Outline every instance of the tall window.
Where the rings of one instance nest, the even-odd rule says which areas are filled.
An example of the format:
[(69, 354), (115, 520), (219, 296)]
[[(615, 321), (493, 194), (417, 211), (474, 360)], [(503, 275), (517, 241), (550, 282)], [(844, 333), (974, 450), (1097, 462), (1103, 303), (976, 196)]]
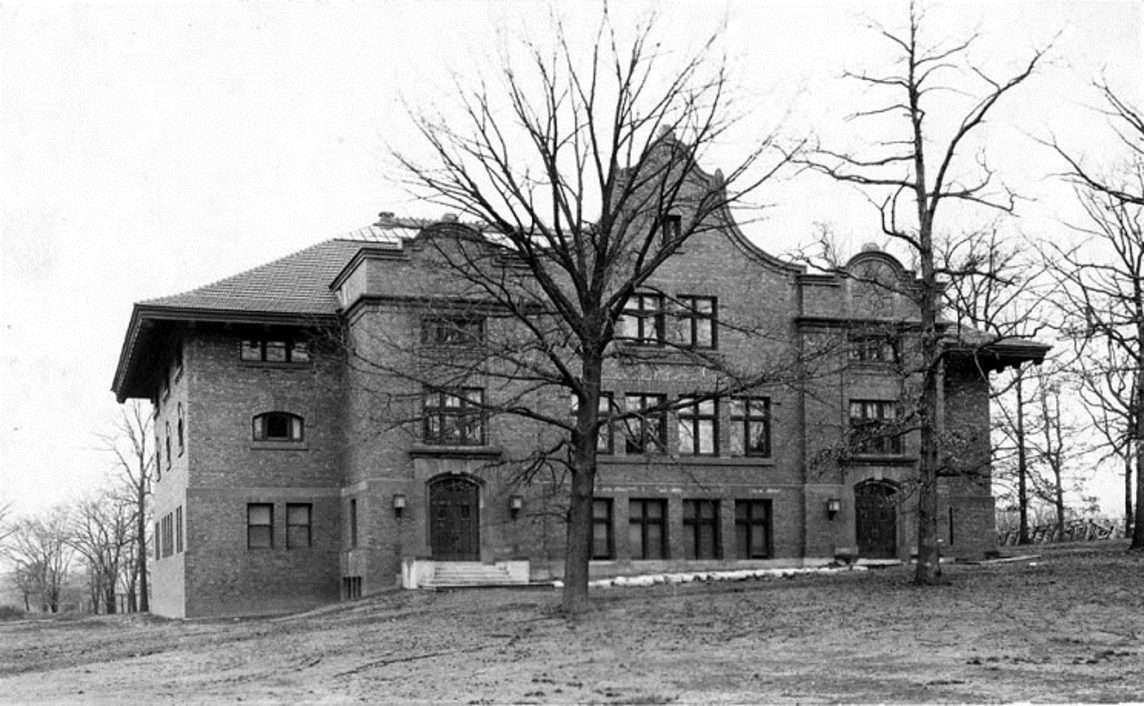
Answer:
[(286, 509), (286, 548), (297, 548), (310, 547), (312, 542), (311, 531), (311, 524), (312, 504), (287, 504)]
[(248, 505), (248, 513), (247, 524), (249, 549), (273, 548), (273, 504), (252, 503)]
[(425, 443), (458, 446), (485, 444), (484, 403), (484, 390), (480, 388), (464, 388), (449, 391), (433, 390), (425, 390), (423, 400), (423, 439)]
[(165, 455), (167, 468), (170, 469), (172, 461), (171, 440), (171, 427), (169, 421), (165, 423)]
[(666, 506), (666, 501), (659, 499), (634, 499), (629, 501), (629, 546), (632, 559), (667, 559)]
[(181, 402), (177, 406), (177, 442), (180, 455), (184, 452), (185, 446), (184, 436), (185, 420), (184, 408)]
[(161, 522), (156, 522), (154, 528), (154, 533), (153, 538), (155, 550), (155, 559), (157, 560), (161, 559)]
[(851, 450), (857, 454), (901, 455), (903, 451), (902, 437), (896, 426), (898, 406), (896, 402), (875, 400), (851, 400), (850, 407)]
[(355, 549), (358, 545), (358, 506), (356, 498), (351, 498), (349, 505), (350, 529), (350, 547)]
[[(614, 426), (605, 420), (615, 412), (612, 392), (601, 392), (598, 402), (598, 410), (601, 423), (598, 434), (596, 448), (599, 453), (608, 454), (614, 453)], [(571, 413), (574, 417), (578, 411), (578, 399), (574, 393), (571, 397)]]
[(719, 539), (719, 504), (717, 500), (683, 500), (683, 523), (686, 543), (685, 548), (685, 559), (721, 559), (721, 548)]
[(736, 556), (740, 559), (768, 558), (771, 554), (771, 500), (737, 500), (735, 504)]
[(665, 214), (661, 220), (661, 236), (664, 243), (677, 241), (680, 237), (682, 232), (682, 217), (678, 214)]
[(625, 397), (625, 406), (627, 413), (635, 412), (638, 416), (624, 420), (625, 448), (627, 454), (666, 454), (667, 444), (666, 411), (663, 407), (666, 403), (666, 396), (656, 394), (632, 394)]
[(303, 441), (304, 421), (302, 417), (293, 414), (282, 412), (270, 412), (255, 416), (252, 420), (252, 438), (256, 441)]
[(176, 508), (175, 517), (175, 549), (176, 553), (180, 553), (184, 551), (184, 536), (183, 513), (182, 505)]
[(162, 472), (161, 474), (162, 466), (162, 454), (160, 437), (156, 434), (155, 441), (155, 481), (158, 482), (161, 480)]
[(849, 360), (856, 362), (894, 362), (898, 359), (896, 342), (893, 337), (884, 335), (858, 335), (850, 337)]
[(483, 343), (485, 336), (485, 318), (477, 316), (441, 316), (435, 315), (424, 317), (421, 322), (421, 342), (425, 345), (450, 346), (469, 346)]
[(683, 347), (701, 349), (715, 349), (717, 345), (716, 319), (717, 315), (717, 301), (715, 297), (679, 296), (679, 301), (681, 309), (678, 314), (679, 322), (679, 344)]
[(595, 498), (593, 502), (593, 534), (592, 559), (599, 560), (605, 560), (614, 559), (613, 512), (613, 500), (609, 498)]
[(620, 336), (640, 345), (663, 345), (665, 338), (665, 317), (663, 296), (658, 294), (635, 294), (628, 300), (619, 323)]
[(731, 419), (731, 430), (730, 438), (733, 454), (738, 455), (767, 457), (771, 455), (771, 427), (770, 400), (766, 398), (756, 398), (742, 397), (732, 399), (730, 403)]
[(678, 411), (679, 453), (683, 455), (718, 455), (718, 445), (717, 402), (713, 399), (700, 401), (684, 400)]
[(299, 340), (289, 337), (279, 338), (252, 338), (242, 340), (240, 344), (240, 360), (251, 362), (293, 363), (301, 364), (310, 362), (310, 353), (308, 341)]

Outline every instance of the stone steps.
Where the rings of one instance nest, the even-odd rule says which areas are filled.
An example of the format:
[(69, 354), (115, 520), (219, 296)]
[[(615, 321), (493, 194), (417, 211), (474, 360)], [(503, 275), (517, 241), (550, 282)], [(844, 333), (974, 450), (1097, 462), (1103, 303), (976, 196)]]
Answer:
[(435, 562), (433, 577), (422, 583), (421, 587), (429, 590), (463, 588), (500, 587), (527, 585), (528, 582), (513, 578), (505, 567), (477, 562)]

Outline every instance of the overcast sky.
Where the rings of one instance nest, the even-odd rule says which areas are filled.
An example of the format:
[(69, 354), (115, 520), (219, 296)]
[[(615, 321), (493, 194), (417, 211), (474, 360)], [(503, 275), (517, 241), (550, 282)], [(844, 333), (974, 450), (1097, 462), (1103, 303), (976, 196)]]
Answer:
[[(108, 432), (119, 409), (110, 388), (133, 302), (198, 287), (372, 222), (380, 210), (432, 217), (438, 210), (415, 202), (396, 185), (389, 148), (415, 149), (407, 108), (448, 104), (454, 74), (463, 81), (494, 69), (500, 50), (549, 36), (549, 8), (544, 2), (390, 2), (3, 3), (0, 14), (0, 500), (29, 513), (97, 486), (112, 462), (95, 435)], [(1069, 214), (1068, 192), (1047, 175), (1061, 168), (1035, 140), (1055, 137), (1096, 164), (1115, 157), (1115, 143), (1087, 83), (1102, 76), (1140, 105), (1144, 46), (1141, 1), (934, 3), (928, 28), (937, 39), (981, 31), (973, 56), (980, 64), (1005, 74), (1054, 39), (1051, 62), (1001, 111), (987, 133), (990, 160), (1016, 188), (1039, 200), (1022, 207), (1021, 229), (1045, 238), (1069, 238), (1059, 219)], [(814, 131), (825, 139), (852, 139), (856, 128), (841, 121), (863, 98), (837, 79), (844, 69), (878, 68), (884, 55), (865, 25), (872, 19), (894, 28), (905, 21), (905, 2), (726, 2), (659, 2), (664, 45), (686, 47), (714, 31), (729, 59), (743, 123), (721, 148), (727, 157), (779, 123), (790, 138)], [(806, 178), (781, 185), (765, 196), (774, 206), (744, 229), (761, 246), (779, 255), (811, 239), (817, 223), (829, 223), (851, 244), (877, 238), (877, 216), (853, 196)], [(592, 25), (595, 14), (558, 1), (553, 6), (573, 24)], [(645, 3), (612, 2), (622, 27)], [(1117, 510), (1117, 480), (1109, 478), (1109, 510)]]

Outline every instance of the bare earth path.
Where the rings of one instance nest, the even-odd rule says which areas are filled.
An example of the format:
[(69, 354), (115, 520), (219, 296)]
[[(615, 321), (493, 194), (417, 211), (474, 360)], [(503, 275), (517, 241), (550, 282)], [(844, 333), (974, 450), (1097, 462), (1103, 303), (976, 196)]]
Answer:
[(913, 588), (908, 568), (766, 580), (597, 590), (593, 613), (571, 623), (558, 615), (559, 594), (550, 590), (496, 590), (440, 593), (395, 592), (306, 614), (272, 619), (179, 622), (127, 616), (0, 623), (0, 703), (199, 703), (428, 702), (487, 703), (904, 702), (1144, 702), (1144, 557), (1125, 554), (1123, 542), (1048, 550), (1040, 559), (1004, 564), (947, 567), (948, 585), (931, 589)]

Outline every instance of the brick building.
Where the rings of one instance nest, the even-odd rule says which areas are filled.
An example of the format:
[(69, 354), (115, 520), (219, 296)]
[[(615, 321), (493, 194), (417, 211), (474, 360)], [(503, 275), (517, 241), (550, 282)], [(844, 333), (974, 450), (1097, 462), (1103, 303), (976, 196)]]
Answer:
[[(476, 409), (506, 389), (479, 379), (450, 393), (424, 390), (394, 372), (402, 355), (412, 367), (439, 354), (456, 361), (473, 339), (496, 335), (503, 319), (459, 310), (433, 244), (480, 236), (457, 222), (427, 223), (383, 215), (377, 224), (193, 291), (135, 304), (112, 389), (118, 397), (153, 401), (157, 452), (152, 611), (174, 617), (258, 614), (301, 609), (394, 587), (428, 584), (457, 562), (496, 567), (508, 581), (557, 578), (562, 570), (561, 486), (556, 472), (521, 484), (519, 462), (547, 440), (543, 428), (507, 415), (485, 416)], [(812, 274), (759, 250), (724, 213), (719, 226), (696, 235), (656, 273), (623, 320), (629, 357), (609, 365), (603, 383), (615, 410), (653, 410), (604, 433), (596, 489), (592, 574), (603, 575), (669, 570), (814, 565), (841, 555), (909, 559), (915, 534), (910, 487), (917, 460), (917, 433), (896, 425), (909, 376), (911, 308), (902, 292), (915, 278), (891, 256), (868, 247), (836, 274)], [(950, 346), (944, 369), (942, 425), (964, 473), (941, 485), (942, 541), (945, 555), (978, 556), (995, 546), (990, 474), (988, 372), (1044, 357), (1046, 347), (1026, 341), (980, 339)], [(713, 354), (745, 366), (797, 361), (800, 377), (783, 376), (734, 396), (687, 401), (711, 375), (681, 349)], [(569, 406), (565, 392), (533, 399), (554, 414)]]

